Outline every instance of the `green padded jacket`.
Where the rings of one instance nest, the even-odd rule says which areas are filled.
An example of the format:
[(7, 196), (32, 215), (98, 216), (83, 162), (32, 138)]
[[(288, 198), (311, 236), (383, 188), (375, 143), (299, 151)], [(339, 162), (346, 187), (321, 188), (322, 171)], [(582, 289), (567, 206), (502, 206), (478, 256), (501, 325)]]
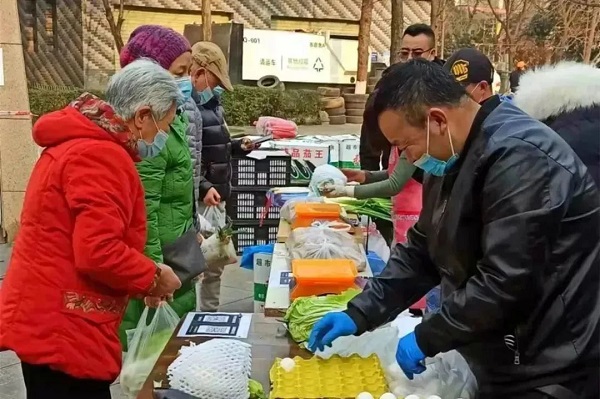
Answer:
[[(186, 114), (179, 111), (170, 127), (169, 137), (164, 148), (158, 156), (138, 162), (137, 167), (145, 192), (145, 198), (147, 217), (147, 240), (145, 248), (145, 254), (157, 263), (163, 263), (162, 246), (172, 242), (193, 227), (193, 194), (194, 186), (192, 161), (186, 134), (186, 130), (189, 123)], [(135, 329), (144, 308), (143, 300), (131, 299), (126, 310), (119, 332), (121, 341), (125, 350), (127, 350), (126, 330)], [(175, 292), (174, 299), (171, 305), (179, 316), (195, 309), (196, 303), (196, 298), (194, 285), (190, 283), (185, 285)]]

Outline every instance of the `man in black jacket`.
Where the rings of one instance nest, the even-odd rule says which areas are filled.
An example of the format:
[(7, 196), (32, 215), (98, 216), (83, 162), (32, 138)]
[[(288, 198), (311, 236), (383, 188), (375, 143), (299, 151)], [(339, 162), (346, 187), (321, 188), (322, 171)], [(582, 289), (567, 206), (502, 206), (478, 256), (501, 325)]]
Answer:
[(495, 96), (481, 106), (469, 98), (463, 87), (441, 68), (430, 63), (414, 60), (386, 75), (374, 105), (382, 132), (392, 145), (398, 146), (426, 175), (424, 183), (424, 206), (418, 222), (409, 232), (407, 244), (396, 246), (385, 270), (350, 302), (346, 311), (329, 313), (314, 326), (309, 344), (312, 349), (321, 348), (341, 336), (361, 333), (379, 326), (395, 316), (437, 284), (441, 283), (443, 301), (439, 312), (431, 314), (398, 344), (396, 359), (409, 378), (425, 370), (425, 359), (456, 348), (465, 358), (477, 378), (481, 398), (598, 398), (600, 326), (600, 206), (597, 188), (583, 164), (566, 142), (548, 127)]
[[(440, 59), (436, 56), (436, 40), (434, 30), (428, 25), (419, 23), (411, 25), (405, 29), (403, 34), (400, 54), (401, 62), (406, 62), (412, 59), (418, 58), (434, 62), (443, 65), (444, 61)], [(361, 128), (360, 145), (359, 154), (362, 170), (375, 171), (381, 170), (380, 163), (384, 170), (388, 168), (388, 164), (391, 147), (389, 143), (382, 148), (377, 148), (373, 146), (369, 136), (381, 134), (376, 124), (370, 124), (365, 121)], [(367, 110), (373, 105), (373, 93), (368, 99), (365, 108)], [(382, 76), (386, 74), (394, 65), (392, 65), (385, 70)], [(375, 88), (379, 88), (379, 82)]]

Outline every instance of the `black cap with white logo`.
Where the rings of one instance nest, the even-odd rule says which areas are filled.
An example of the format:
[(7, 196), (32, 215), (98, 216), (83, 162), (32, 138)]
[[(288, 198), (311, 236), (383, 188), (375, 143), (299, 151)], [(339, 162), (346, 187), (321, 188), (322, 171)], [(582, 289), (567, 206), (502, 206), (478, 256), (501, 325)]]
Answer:
[(457, 82), (465, 85), (485, 81), (491, 85), (494, 77), (494, 68), (491, 62), (487, 56), (478, 50), (473, 48), (465, 48), (455, 51), (444, 65), (444, 68), (452, 74)]

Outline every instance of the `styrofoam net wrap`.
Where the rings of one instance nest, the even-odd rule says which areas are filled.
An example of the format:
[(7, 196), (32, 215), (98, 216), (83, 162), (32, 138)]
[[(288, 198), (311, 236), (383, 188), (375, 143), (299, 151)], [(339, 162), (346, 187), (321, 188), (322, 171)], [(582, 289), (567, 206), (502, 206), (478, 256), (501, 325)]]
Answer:
[(171, 388), (202, 399), (249, 399), (249, 378), (251, 370), (251, 345), (240, 341), (229, 339), (214, 339), (198, 345), (185, 346), (180, 349), (180, 355), (168, 368), (167, 373)]

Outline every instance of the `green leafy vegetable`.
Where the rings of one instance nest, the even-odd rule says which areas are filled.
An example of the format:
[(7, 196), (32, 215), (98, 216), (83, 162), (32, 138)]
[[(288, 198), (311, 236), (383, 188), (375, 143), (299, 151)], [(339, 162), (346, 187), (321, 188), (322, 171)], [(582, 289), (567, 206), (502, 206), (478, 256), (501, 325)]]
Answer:
[(330, 203), (337, 203), (345, 209), (347, 213), (352, 213), (360, 215), (364, 215), (385, 220), (391, 221), (391, 199), (372, 198), (361, 200), (349, 198), (332, 198), (330, 199), (325, 199), (325, 202)]
[(250, 379), (249, 381), (249, 385), (250, 399), (266, 399), (267, 397), (264, 391), (262, 384), (257, 381)]
[(145, 345), (140, 348), (139, 358), (142, 359), (154, 356), (160, 355), (173, 334), (174, 333), (170, 329), (166, 329), (158, 332), (153, 333), (151, 337), (147, 341)]
[(338, 295), (317, 296), (303, 297), (294, 300), (284, 316), (284, 320), (293, 339), (297, 342), (302, 342), (307, 340), (315, 323), (328, 312), (345, 310), (348, 302), (361, 291), (357, 289), (350, 289)]

